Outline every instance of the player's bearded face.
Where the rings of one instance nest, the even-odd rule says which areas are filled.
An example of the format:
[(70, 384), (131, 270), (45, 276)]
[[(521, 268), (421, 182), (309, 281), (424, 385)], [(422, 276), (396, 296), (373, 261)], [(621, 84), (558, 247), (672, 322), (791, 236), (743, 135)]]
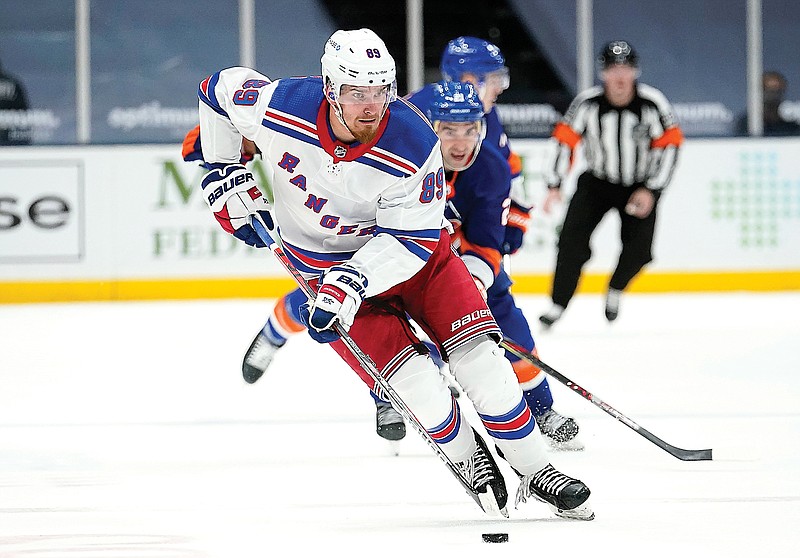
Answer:
[(469, 165), (481, 136), (481, 122), (445, 122), (439, 121), (436, 126), (437, 134), (441, 140), (444, 165), (449, 170), (461, 170)]
[(380, 122), (384, 114), (390, 92), (389, 86), (355, 86), (343, 85), (339, 98), (339, 103), (342, 109), (342, 116), (351, 134), (361, 143), (368, 143), (374, 139), (377, 133)]

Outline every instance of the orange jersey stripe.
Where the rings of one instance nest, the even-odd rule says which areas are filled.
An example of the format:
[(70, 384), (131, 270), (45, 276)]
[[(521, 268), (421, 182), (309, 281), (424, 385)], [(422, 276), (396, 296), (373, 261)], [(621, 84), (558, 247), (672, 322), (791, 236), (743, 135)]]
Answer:
[(573, 150), (581, 140), (581, 136), (568, 125), (560, 121), (554, 128), (552, 136), (554, 138), (560, 142), (566, 144)]
[(667, 129), (662, 136), (651, 141), (651, 148), (665, 148), (669, 145), (673, 145), (677, 147), (681, 145), (684, 139), (681, 129), (677, 126), (674, 126)]
[(471, 252), (476, 254), (488, 263), (492, 268), (495, 276), (499, 273), (502, 261), (502, 255), (498, 250), (471, 243), (464, 238), (462, 233), (460, 236), (460, 244), (459, 253)]
[(274, 315), (279, 325), (286, 331), (292, 333), (298, 333), (306, 329), (302, 323), (297, 322), (289, 313), (286, 306), (286, 296), (283, 296), (276, 304), (274, 311)]

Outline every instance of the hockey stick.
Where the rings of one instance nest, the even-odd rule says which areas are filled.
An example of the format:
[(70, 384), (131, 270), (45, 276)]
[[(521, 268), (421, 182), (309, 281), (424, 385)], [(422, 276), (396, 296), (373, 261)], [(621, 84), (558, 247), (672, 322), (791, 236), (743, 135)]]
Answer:
[(543, 370), (549, 375), (586, 399), (651, 442), (677, 458), (686, 461), (712, 460), (712, 449), (694, 450), (688, 450), (675, 447), (656, 436), (605, 402), (545, 363), (519, 345), (508, 339), (504, 339), (500, 344), (504, 348), (516, 356), (525, 360)]
[[(492, 504), (491, 490), (487, 489), (487, 500), (482, 500), (480, 493), (474, 490), (462, 471), (442, 450), (410, 410), (394, 389), (382, 375), (370, 357), (365, 353), (361, 349), (338, 322), (334, 322), (333, 329), (340, 337), (347, 349), (358, 361), (361, 367), (388, 397), (394, 408), (401, 413), (433, 450), (481, 509), (490, 514), (499, 513), (508, 518), (506, 509), (496, 509), (496, 503)], [(316, 299), (316, 293), (310, 285), (288, 258), (282, 248), (272, 237), (260, 221), (254, 218), (251, 223), (259, 236), (267, 245), (282, 265), (290, 274), (310, 301)]]

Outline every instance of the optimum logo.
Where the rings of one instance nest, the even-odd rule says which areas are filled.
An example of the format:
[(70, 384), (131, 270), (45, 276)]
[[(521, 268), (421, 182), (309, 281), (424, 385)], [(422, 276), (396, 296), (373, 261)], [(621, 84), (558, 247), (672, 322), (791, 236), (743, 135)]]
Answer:
[(196, 107), (190, 108), (181, 108), (163, 107), (157, 100), (137, 107), (113, 107), (108, 114), (107, 119), (109, 127), (128, 131), (139, 128), (172, 128), (188, 129), (194, 127), (197, 123), (198, 116)]

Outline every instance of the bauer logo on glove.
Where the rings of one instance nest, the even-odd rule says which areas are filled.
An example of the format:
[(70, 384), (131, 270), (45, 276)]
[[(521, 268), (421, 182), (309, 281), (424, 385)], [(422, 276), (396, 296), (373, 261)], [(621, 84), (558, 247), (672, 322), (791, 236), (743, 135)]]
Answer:
[[(243, 173), (238, 173), (232, 176), (227, 180), (222, 181), (214, 190), (209, 193), (208, 198), (208, 204), (211, 205), (218, 199), (222, 197), (225, 193), (231, 190), (235, 187), (240, 186), (248, 182), (254, 182), (254, 178), (252, 172), (247, 172)], [(254, 184), (248, 191), (252, 197), (256, 198), (261, 195), (256, 186)], [(219, 171), (211, 171), (215, 173)]]
[[(360, 278), (355, 278), (351, 276), (347, 275), (342, 275), (336, 278), (336, 282), (343, 285), (351, 288), (353, 292), (357, 293), (363, 301), (365, 297), (365, 288), (367, 285), (366, 277), (365, 279), (362, 275)], [(363, 285), (361, 284), (360, 280), (363, 280)]]
[(249, 245), (257, 247), (265, 247), (266, 245), (253, 228), (250, 219), (257, 218), (262, 222), (267, 230), (271, 230), (274, 226), (270, 213), (269, 203), (256, 184), (253, 174), (238, 164), (231, 164), (219, 169), (214, 169), (205, 175), (202, 181), (202, 188), (206, 194), (204, 198), (212, 211), (217, 221), (223, 229)]

